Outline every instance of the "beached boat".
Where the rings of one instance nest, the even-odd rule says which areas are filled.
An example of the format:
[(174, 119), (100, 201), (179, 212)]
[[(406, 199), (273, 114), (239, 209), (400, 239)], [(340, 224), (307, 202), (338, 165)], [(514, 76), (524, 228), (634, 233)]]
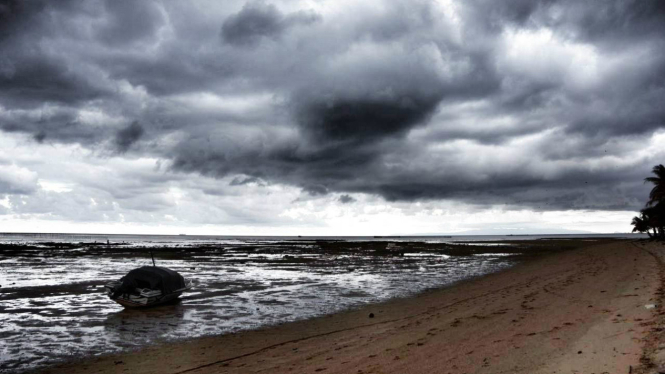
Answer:
[(185, 291), (189, 290), (192, 286), (192, 281), (184, 278), (177, 272), (167, 268), (154, 266), (145, 266), (132, 270), (119, 280), (110, 282), (104, 286), (109, 298), (126, 307), (146, 307), (164, 304), (177, 298)]

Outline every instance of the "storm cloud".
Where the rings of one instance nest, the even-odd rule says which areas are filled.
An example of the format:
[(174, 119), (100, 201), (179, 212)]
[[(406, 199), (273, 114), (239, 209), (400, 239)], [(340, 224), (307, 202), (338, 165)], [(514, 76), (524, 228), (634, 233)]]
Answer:
[[(484, 206), (501, 204), (535, 210), (630, 210), (642, 207), (646, 189), (641, 181), (653, 164), (663, 163), (665, 120), (665, 6), (662, 1), (475, 0), (471, 1), (389, 0), (358, 2), (231, 1), (218, 4), (201, 1), (183, 3), (152, 0), (137, 2), (89, 0), (77, 2), (7, 1), (0, 4), (0, 130), (7, 134), (26, 134), (36, 150), (55, 144), (81, 146), (101, 158), (115, 156), (159, 160), (159, 171), (180, 179), (184, 174), (224, 180), (227, 188), (267, 188), (278, 185), (298, 188), (310, 199), (332, 197), (345, 206), (358, 205), (357, 193), (375, 196), (389, 202), (457, 201)], [(0, 179), (0, 194), (30, 194), (36, 190), (30, 173), (17, 170), (15, 177)], [(147, 213), (171, 202), (156, 198)]]
[(253, 46), (260, 42), (261, 38), (277, 39), (290, 27), (300, 24), (306, 24), (314, 22), (319, 18), (315, 13), (298, 12), (287, 15), (283, 15), (274, 4), (269, 4), (261, 2), (249, 2), (237, 14), (229, 16), (224, 22), (221, 29), (221, 35), (224, 41), (230, 44), (240, 46)]
[(125, 152), (144, 135), (144, 130), (142, 126), (135, 121), (126, 127), (117, 132), (116, 136), (115, 141), (117, 147), (120, 152)]

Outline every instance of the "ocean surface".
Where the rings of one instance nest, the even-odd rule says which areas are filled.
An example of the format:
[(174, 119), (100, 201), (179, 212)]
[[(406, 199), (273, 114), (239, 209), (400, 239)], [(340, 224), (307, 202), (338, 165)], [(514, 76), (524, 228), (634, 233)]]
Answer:
[[(127, 350), (161, 342), (226, 333), (319, 316), (453, 284), (459, 281), (505, 269), (548, 249), (518, 243), (525, 240), (548, 239), (563, 240), (577, 238), (596, 241), (600, 238), (638, 238), (638, 235), (465, 236), (443, 237), (275, 237), (173, 236), (56, 234), (0, 234), (0, 372), (15, 373), (77, 357)], [(127, 310), (109, 299), (103, 291), (103, 284), (121, 277), (133, 268), (152, 264), (151, 250), (158, 265), (171, 268), (194, 280), (194, 287), (175, 304), (141, 310)]]
[(47, 241), (68, 242), (104, 242), (108, 240), (115, 243), (125, 242), (129, 243), (161, 245), (169, 243), (227, 242), (266, 241), (324, 240), (365, 241), (419, 241), (444, 242), (466, 242), (520, 240), (554, 239), (605, 238), (648, 238), (646, 234), (615, 233), (611, 234), (563, 234), (541, 235), (463, 235), (441, 236), (235, 236), (213, 235), (137, 235), (115, 234), (81, 234), (43, 233), (0, 233), (0, 243), (15, 242), (43, 242)]

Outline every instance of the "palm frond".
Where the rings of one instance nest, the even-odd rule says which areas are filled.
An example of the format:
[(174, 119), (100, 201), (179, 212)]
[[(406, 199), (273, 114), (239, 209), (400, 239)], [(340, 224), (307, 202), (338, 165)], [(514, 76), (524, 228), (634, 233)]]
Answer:
[(649, 200), (645, 206), (651, 206), (665, 200), (665, 166), (660, 164), (653, 167), (652, 172), (655, 176), (648, 177), (644, 179), (644, 183), (650, 183), (655, 184), (649, 194)]

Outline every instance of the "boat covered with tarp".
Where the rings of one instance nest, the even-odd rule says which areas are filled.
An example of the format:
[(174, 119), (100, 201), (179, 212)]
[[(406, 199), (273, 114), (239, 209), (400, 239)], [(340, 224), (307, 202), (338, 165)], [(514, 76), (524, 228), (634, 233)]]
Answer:
[(191, 280), (186, 279), (176, 271), (167, 268), (154, 266), (144, 266), (132, 270), (119, 280), (110, 282), (105, 285), (106, 292), (111, 299), (126, 307), (144, 307), (162, 304), (173, 300), (177, 298), (184, 292), (191, 288), (192, 284)]

